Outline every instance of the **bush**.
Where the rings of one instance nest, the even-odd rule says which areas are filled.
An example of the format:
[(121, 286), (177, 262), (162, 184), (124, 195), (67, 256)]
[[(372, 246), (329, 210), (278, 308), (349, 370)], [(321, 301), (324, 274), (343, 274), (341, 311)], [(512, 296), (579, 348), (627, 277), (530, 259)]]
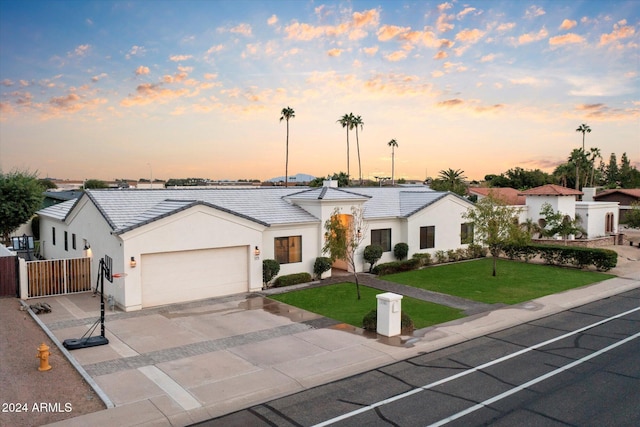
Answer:
[(420, 265), (420, 260), (416, 258), (413, 258), (408, 260), (402, 261), (398, 261), (380, 264), (375, 267), (372, 272), (377, 275), (384, 275), (413, 270), (417, 269)]
[(317, 279), (320, 279), (321, 275), (326, 272), (332, 269), (332, 263), (330, 258), (326, 257), (317, 257), (314, 264), (314, 275), (315, 273)]
[(383, 253), (383, 248), (378, 245), (367, 245), (364, 250), (363, 257), (366, 262), (370, 264), (369, 271), (371, 273), (375, 264), (381, 257)]
[(466, 250), (467, 252), (467, 258), (473, 259), (478, 258), (486, 257), (487, 253), (487, 249), (480, 245), (471, 243), (473, 244), (469, 244)]
[(412, 259), (417, 259), (419, 262), (419, 267), (427, 266), (427, 265), (431, 264), (432, 260), (431, 259), (431, 255), (428, 253), (416, 253), (412, 255)]
[(277, 275), (280, 270), (280, 264), (276, 260), (272, 259), (264, 259), (263, 262), (263, 283), (264, 287), (268, 287), (269, 284), (273, 278)]
[[(370, 331), (377, 332), (377, 310), (375, 309), (369, 312), (364, 316), (363, 321), (363, 329)], [(405, 312), (401, 312), (401, 333), (408, 333), (412, 332), (415, 328), (413, 321)]]
[(570, 265), (582, 268), (592, 265), (599, 271), (607, 271), (613, 268), (617, 265), (617, 253), (611, 250), (596, 248), (587, 248), (574, 246), (546, 245), (516, 245), (503, 248), (505, 253), (510, 259), (524, 259), (526, 262), (538, 254), (547, 264), (560, 265)]
[(442, 250), (439, 250), (435, 252), (436, 263), (444, 263), (448, 261), (448, 258), (446, 252)]
[(395, 258), (400, 261), (405, 259), (407, 257), (409, 248), (407, 244), (405, 243), (397, 243), (394, 247), (393, 251), (394, 255)]
[(298, 284), (311, 282), (312, 278), (310, 274), (305, 272), (306, 273), (298, 273), (281, 276), (277, 278), (274, 282), (274, 287), (281, 287), (290, 286)]

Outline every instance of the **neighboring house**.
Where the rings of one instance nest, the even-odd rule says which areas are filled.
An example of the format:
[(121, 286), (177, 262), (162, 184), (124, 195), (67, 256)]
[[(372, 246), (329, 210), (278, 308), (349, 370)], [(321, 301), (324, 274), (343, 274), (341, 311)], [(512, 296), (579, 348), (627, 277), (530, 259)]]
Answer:
[(550, 204), (555, 212), (560, 212), (572, 220), (579, 217), (580, 225), (585, 231), (587, 237), (592, 238), (602, 237), (618, 233), (618, 202), (605, 202), (577, 201), (577, 198), (584, 194), (580, 191), (552, 184), (548, 184), (521, 192), (526, 197), (527, 215), (533, 222), (543, 225), (544, 218), (540, 213), (542, 206), (546, 203)]
[[(409, 244), (409, 254), (466, 247), (460, 235), (469, 228), (462, 216), (473, 204), (450, 192), (435, 192), (428, 189), (374, 188), (339, 189), (331, 185), (314, 189), (296, 188), (210, 189), (88, 190), (77, 200), (55, 205), (40, 211), (41, 253), (45, 258), (69, 258), (85, 256), (89, 247), (93, 255), (93, 271), (97, 273), (99, 260), (108, 254), (113, 260), (113, 272), (127, 274), (111, 283), (105, 282), (105, 294), (113, 296), (117, 304), (126, 311), (174, 303), (258, 290), (262, 289), (262, 259), (276, 259), (281, 265), (280, 275), (302, 272), (312, 273), (316, 257), (323, 256), (324, 225), (338, 207), (347, 222), (351, 219), (351, 207), (363, 208), (364, 212), (363, 240), (356, 265), (359, 272), (369, 268), (362, 258), (362, 248), (372, 243), (380, 244), (385, 251), (380, 262), (393, 261), (393, 245), (402, 242)], [(346, 268), (344, 263), (337, 262), (333, 267)]]
[(74, 200), (82, 195), (82, 190), (71, 190), (53, 191), (49, 190), (44, 192), (43, 207), (47, 207), (70, 200)]
[(468, 194), (477, 196), (478, 201), (490, 195), (505, 202), (506, 204), (514, 206), (523, 206), (526, 204), (526, 200), (525, 196), (521, 194), (521, 192), (513, 188), (507, 187), (497, 187), (493, 188), (487, 187), (470, 187), (468, 190)]
[(593, 196), (593, 201), (604, 202), (619, 202), (619, 210), (620, 222), (625, 222), (626, 213), (632, 209), (632, 203), (640, 203), (640, 189), (611, 189), (613, 190), (608, 190), (598, 193)]

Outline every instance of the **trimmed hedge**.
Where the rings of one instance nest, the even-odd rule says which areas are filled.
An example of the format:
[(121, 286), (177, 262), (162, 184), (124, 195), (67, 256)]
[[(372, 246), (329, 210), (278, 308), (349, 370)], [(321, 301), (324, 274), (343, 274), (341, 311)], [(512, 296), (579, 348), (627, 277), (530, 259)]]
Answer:
[(281, 287), (290, 286), (298, 284), (311, 282), (312, 278), (310, 274), (305, 272), (306, 273), (298, 273), (280, 276), (274, 281), (274, 287)]
[(505, 254), (511, 259), (518, 259), (527, 261), (536, 256), (540, 256), (547, 264), (558, 265), (570, 265), (582, 268), (592, 265), (599, 271), (608, 271), (617, 265), (617, 253), (613, 250), (597, 248), (587, 248), (575, 246), (553, 245), (537, 245), (513, 246), (509, 246), (504, 249)]
[(276, 260), (272, 259), (263, 259), (263, 284), (266, 288), (273, 278), (277, 275), (280, 270), (280, 264)]
[(407, 257), (409, 249), (408, 245), (406, 243), (400, 242), (402, 243), (397, 243), (394, 247), (393, 251), (394, 255), (395, 258), (400, 261), (403, 260)]
[(373, 274), (380, 275), (384, 275), (413, 270), (418, 268), (421, 263), (420, 259), (414, 258), (408, 260), (391, 262), (387, 263), (379, 264), (372, 270)]
[(332, 269), (332, 262), (330, 258), (326, 257), (318, 257), (315, 259), (314, 266), (314, 273), (319, 280), (322, 275), (322, 274)]
[[(363, 321), (363, 329), (376, 332), (377, 330), (377, 309), (373, 309), (364, 316)], [(413, 321), (405, 312), (401, 312), (401, 333), (407, 333), (412, 332), (415, 328)]]

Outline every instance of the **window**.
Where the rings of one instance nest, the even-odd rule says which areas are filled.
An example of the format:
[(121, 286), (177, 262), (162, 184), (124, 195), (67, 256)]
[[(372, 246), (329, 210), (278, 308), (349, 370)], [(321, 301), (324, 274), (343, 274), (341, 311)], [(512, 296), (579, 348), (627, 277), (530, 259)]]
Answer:
[(55, 247), (56, 243), (56, 231), (55, 227), (52, 227), (52, 243)]
[(391, 251), (391, 229), (380, 229), (376, 230), (371, 230), (371, 245), (378, 245), (382, 248), (385, 253)]
[(460, 232), (461, 240), (461, 244), (469, 244), (473, 243), (474, 239), (474, 224), (472, 223), (464, 223), (462, 224), (461, 225), (461, 234)]
[(64, 250), (67, 251), (68, 251), (68, 232), (66, 231), (64, 231)]
[(288, 237), (279, 237), (274, 239), (274, 247), (275, 259), (278, 263), (283, 264), (301, 262), (301, 256), (302, 252), (301, 245), (301, 236), (292, 236)]
[(435, 247), (435, 226), (426, 226), (420, 228), (420, 249), (429, 249)]
[(76, 250), (76, 235), (74, 234), (72, 234), (72, 249), (75, 250)]

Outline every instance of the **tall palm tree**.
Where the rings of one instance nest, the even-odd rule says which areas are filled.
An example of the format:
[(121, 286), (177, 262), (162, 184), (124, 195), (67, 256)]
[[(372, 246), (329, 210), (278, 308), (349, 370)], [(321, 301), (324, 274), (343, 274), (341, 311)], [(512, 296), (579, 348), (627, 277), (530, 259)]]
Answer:
[(336, 121), (341, 124), (343, 128), (346, 128), (347, 134), (347, 174), (350, 178), (349, 155), (349, 131), (354, 128), (353, 121), (354, 117), (352, 113), (344, 114), (341, 118)]
[(574, 149), (571, 154), (569, 158), (569, 163), (575, 166), (576, 176), (575, 189), (578, 190), (581, 188), (580, 181), (580, 171), (583, 165), (586, 165), (588, 161), (584, 150), (580, 149)]
[(288, 185), (288, 156), (289, 134), (289, 120), (295, 117), (295, 111), (291, 107), (287, 106), (288, 107), (282, 109), (281, 113), (280, 122), (283, 120), (286, 120), (286, 126), (287, 130), (286, 137), (286, 154), (285, 175), (285, 187), (289, 186)]
[(359, 114), (358, 116), (352, 117), (352, 122), (354, 129), (355, 127), (356, 135), (357, 149), (358, 159), (359, 173), (359, 177), (360, 185), (362, 185), (363, 181), (362, 182), (361, 162), (359, 146), (358, 129), (358, 128), (363, 129), (364, 122), (363, 122), (362, 118)]
[(395, 147), (399, 147), (398, 146), (397, 140), (393, 139), (388, 142), (388, 146), (392, 147), (392, 186), (395, 186), (394, 167), (395, 160), (394, 159), (394, 151)]
[(582, 134), (582, 149), (584, 152), (585, 148), (585, 134), (591, 132), (591, 128), (586, 124), (581, 124), (576, 130), (576, 132), (581, 132)]
[(600, 158), (602, 161), (601, 153), (601, 149), (592, 147), (589, 152), (590, 156), (589, 160), (591, 164), (591, 176), (590, 185), (592, 188), (594, 184), (595, 174), (595, 169), (596, 169), (595, 165), (596, 159)]

